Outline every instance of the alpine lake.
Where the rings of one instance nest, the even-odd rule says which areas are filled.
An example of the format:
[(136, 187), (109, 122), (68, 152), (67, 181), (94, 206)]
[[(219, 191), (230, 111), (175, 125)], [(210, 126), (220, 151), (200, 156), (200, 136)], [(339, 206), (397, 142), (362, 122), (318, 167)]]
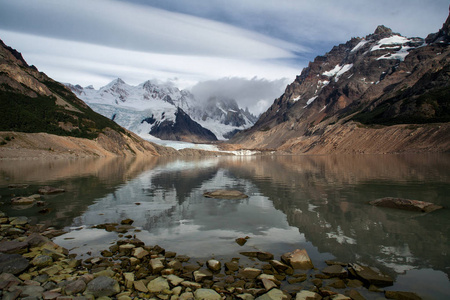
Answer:
[[(234, 156), (191, 158), (134, 158), (59, 160), (0, 160), (0, 210), (10, 216), (27, 216), (32, 224), (44, 224), (66, 231), (52, 240), (83, 259), (95, 256), (125, 235), (132, 235), (149, 245), (158, 245), (168, 250), (191, 257), (192, 261), (214, 258), (222, 263), (238, 256), (242, 265), (254, 266), (262, 263), (238, 254), (244, 251), (258, 251), (271, 252), (278, 260), (283, 253), (305, 248), (316, 269), (320, 270), (326, 267), (326, 260), (363, 264), (377, 268), (394, 279), (394, 284), (382, 289), (414, 292), (424, 299), (450, 299), (450, 159), (450, 154), (403, 154), (399, 155), (317, 156)], [(396, 197), (431, 202), (445, 208), (429, 213), (414, 212), (372, 206), (367, 202), (384, 197)], [(13, 197), (34, 195), (42, 185), (66, 189), (64, 193), (43, 196), (45, 207), (35, 205), (17, 206), (9, 204)], [(219, 189), (239, 190), (249, 197), (237, 200), (205, 198), (202, 193)], [(118, 223), (131, 218), (133, 227), (126, 234), (93, 227), (100, 224)], [(368, 299), (383, 299), (383, 294), (366, 290), (362, 295)], [(242, 247), (234, 240), (248, 236), (247, 241)], [(9, 188), (10, 184), (27, 184), (29, 187)]]

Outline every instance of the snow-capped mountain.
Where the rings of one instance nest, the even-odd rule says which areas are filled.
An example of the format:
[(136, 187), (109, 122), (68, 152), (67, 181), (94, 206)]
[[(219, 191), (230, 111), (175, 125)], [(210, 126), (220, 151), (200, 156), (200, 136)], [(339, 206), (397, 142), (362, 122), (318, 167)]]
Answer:
[(238, 131), (252, 126), (257, 119), (252, 114), (239, 108), (235, 100), (219, 100), (212, 98), (206, 103), (198, 103), (193, 94), (186, 90), (181, 90), (171, 85), (147, 81), (137, 86), (129, 85), (119, 78), (98, 90), (90, 86), (84, 88), (78, 85), (67, 85), (79, 98), (83, 100), (95, 111), (113, 120), (122, 126), (136, 133), (142, 137), (149, 139), (157, 138), (195, 142), (203, 142), (229, 138)]
[[(375, 152), (404, 151), (405, 147), (423, 147), (418, 145), (420, 139), (418, 133), (409, 131), (411, 127), (396, 131), (397, 139), (388, 128), (372, 130), (370, 126), (386, 126), (404, 124), (416, 124), (448, 122), (450, 114), (448, 107), (448, 94), (449, 86), (448, 71), (450, 67), (450, 16), (439, 33), (429, 35), (426, 39), (405, 37), (382, 25), (377, 27), (374, 33), (361, 38), (353, 38), (347, 42), (334, 47), (325, 55), (317, 56), (285, 90), (285, 91), (259, 119), (252, 128), (238, 134), (230, 140), (247, 148), (276, 149), (297, 153), (307, 152), (318, 153), (341, 151), (350, 153), (365, 150)], [(425, 127), (423, 140), (428, 138), (425, 133), (434, 130), (433, 139), (437, 144), (444, 134), (437, 134), (445, 127), (438, 125)], [(432, 145), (428, 139), (423, 145)]]

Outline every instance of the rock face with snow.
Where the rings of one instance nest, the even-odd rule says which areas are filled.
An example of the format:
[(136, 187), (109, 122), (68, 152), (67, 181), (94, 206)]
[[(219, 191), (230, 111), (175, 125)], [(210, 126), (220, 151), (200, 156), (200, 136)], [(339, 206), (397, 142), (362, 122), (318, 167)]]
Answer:
[(148, 81), (136, 86), (129, 85), (119, 78), (98, 90), (90, 86), (84, 88), (78, 85), (67, 85), (71, 90), (97, 112), (113, 120), (122, 126), (149, 140), (153, 137), (168, 140), (176, 140), (192, 142), (206, 142), (229, 138), (236, 132), (252, 126), (257, 119), (247, 111), (240, 109), (235, 100), (210, 98), (206, 103), (198, 103), (193, 94), (188, 91), (179, 89), (169, 84), (164, 84)]
[[(362, 38), (353, 38), (344, 44), (340, 44), (324, 55), (316, 57), (286, 89), (284, 94), (264, 113), (252, 128), (236, 135), (231, 141), (249, 148), (268, 148), (296, 152), (322, 153), (331, 152), (353, 152), (366, 147), (373, 149), (371, 145), (362, 143), (363, 140), (370, 140), (366, 134), (373, 133), (368, 127), (375, 125), (383, 128), (377, 133), (386, 132), (379, 137), (382, 139), (391, 135), (388, 126), (403, 124), (424, 124), (445, 123), (435, 127), (437, 140), (448, 134), (450, 117), (449, 99), (450, 91), (450, 55), (448, 26), (448, 19), (439, 33), (430, 35), (427, 39), (404, 37), (383, 26), (378, 26), (374, 33)], [(400, 151), (413, 147), (420, 137), (415, 136), (415, 142), (408, 138), (410, 131), (397, 148), (380, 149), (381, 152)], [(356, 134), (356, 128), (363, 128), (367, 131), (361, 130)], [(352, 140), (345, 138), (353, 132)]]

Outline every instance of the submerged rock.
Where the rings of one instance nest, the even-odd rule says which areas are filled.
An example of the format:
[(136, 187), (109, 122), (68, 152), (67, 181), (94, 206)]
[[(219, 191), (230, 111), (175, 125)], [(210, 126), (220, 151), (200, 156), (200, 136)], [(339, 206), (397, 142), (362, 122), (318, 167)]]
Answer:
[(412, 292), (394, 291), (386, 291), (385, 293), (385, 297), (388, 299), (408, 300), (420, 300), (423, 299), (416, 294)]
[(425, 212), (431, 212), (443, 208), (442, 206), (436, 205), (432, 203), (423, 201), (398, 198), (391, 197), (387, 197), (368, 202), (372, 205), (383, 207), (393, 208), (412, 211)]
[(235, 190), (218, 190), (210, 192), (205, 192), (203, 195), (204, 197), (222, 199), (242, 199), (247, 198), (249, 197), (245, 194), (239, 191)]
[(57, 188), (49, 186), (43, 186), (45, 187), (41, 187), (38, 191), (39, 194), (47, 195), (50, 194), (62, 193), (66, 191), (65, 190), (61, 188)]
[(393, 279), (389, 276), (378, 271), (370, 267), (366, 266), (362, 266), (358, 264), (354, 263), (349, 265), (351, 268), (357, 276), (369, 284), (372, 284), (376, 286), (388, 286), (393, 285)]

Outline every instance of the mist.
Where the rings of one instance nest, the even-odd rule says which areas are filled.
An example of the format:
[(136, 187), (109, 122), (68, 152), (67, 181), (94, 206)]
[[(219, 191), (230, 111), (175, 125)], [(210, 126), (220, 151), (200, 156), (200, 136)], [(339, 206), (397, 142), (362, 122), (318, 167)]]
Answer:
[(227, 98), (234, 99), (242, 109), (248, 108), (251, 113), (257, 116), (266, 111), (268, 107), (272, 104), (274, 100), (282, 95), (290, 79), (285, 78), (274, 80), (270, 80), (262, 78), (255, 78), (249, 79), (238, 77), (227, 77), (216, 80), (203, 81), (198, 83), (191, 88), (192, 93), (198, 101), (205, 102), (212, 97)]

